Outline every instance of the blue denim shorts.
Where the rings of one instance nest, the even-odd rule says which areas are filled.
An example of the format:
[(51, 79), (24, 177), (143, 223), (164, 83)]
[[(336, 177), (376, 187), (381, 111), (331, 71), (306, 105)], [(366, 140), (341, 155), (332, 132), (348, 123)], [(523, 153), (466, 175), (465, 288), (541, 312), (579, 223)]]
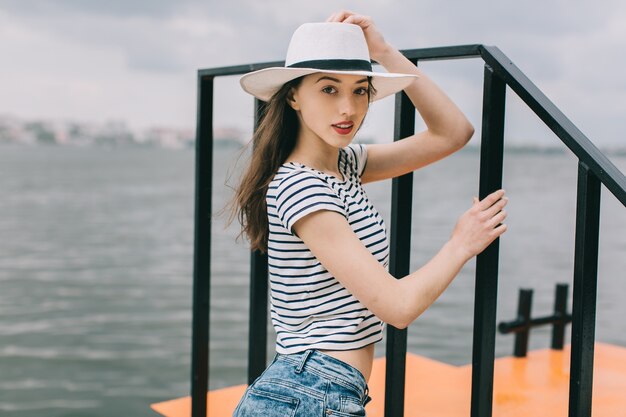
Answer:
[(296, 354), (277, 354), (264, 372), (248, 387), (234, 412), (233, 417), (263, 416), (270, 417), (292, 417), (327, 416), (350, 417), (365, 416), (365, 406), (371, 399), (368, 395), (369, 389), (363, 376), (357, 369), (346, 363), (316, 350), (309, 350)]

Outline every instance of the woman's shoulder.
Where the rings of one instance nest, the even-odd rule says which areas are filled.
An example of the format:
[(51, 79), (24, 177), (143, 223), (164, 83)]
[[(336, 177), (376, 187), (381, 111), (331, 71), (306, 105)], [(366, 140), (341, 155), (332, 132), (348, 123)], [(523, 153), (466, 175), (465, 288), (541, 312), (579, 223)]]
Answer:
[(272, 190), (276, 193), (283, 189), (292, 187), (297, 185), (304, 186), (311, 183), (326, 183), (323, 175), (308, 167), (303, 165), (291, 162), (281, 164), (268, 187), (271, 194)]
[(305, 165), (294, 162), (287, 162), (281, 165), (280, 165), (271, 182), (283, 182), (289, 179), (296, 177), (321, 177), (317, 171)]
[[(269, 185), (270, 189), (289, 187), (294, 183), (312, 182), (323, 183), (329, 186), (334, 182), (341, 182), (341, 180), (330, 175), (307, 166), (296, 162), (287, 162), (280, 165), (277, 170)], [(353, 176), (361, 176), (367, 159), (367, 149), (365, 145), (354, 143), (340, 149), (340, 170), (346, 179)]]
[(343, 149), (351, 157), (357, 158), (363, 155), (367, 151), (366, 146), (365, 144), (359, 143), (352, 143), (347, 146), (341, 149)]
[(366, 164), (367, 160), (367, 150), (366, 145), (358, 143), (353, 143), (341, 149), (343, 150), (347, 163), (345, 164), (345, 168), (350, 170), (356, 175), (360, 177), (362, 174)]

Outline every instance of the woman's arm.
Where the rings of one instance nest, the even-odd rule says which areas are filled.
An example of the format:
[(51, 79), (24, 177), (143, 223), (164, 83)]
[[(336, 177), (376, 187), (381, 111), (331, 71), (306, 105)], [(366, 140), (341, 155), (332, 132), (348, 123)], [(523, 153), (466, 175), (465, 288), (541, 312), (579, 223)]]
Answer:
[(447, 287), (467, 261), (480, 252), (506, 230), (506, 225), (500, 224), (507, 215), (503, 208), (507, 202), (503, 190), (498, 190), (481, 201), (475, 200), (473, 206), (460, 217), (450, 239), (432, 259), (418, 270), (398, 280), (388, 273), (361, 242), (351, 228), (345, 217), (338, 213), (325, 210), (317, 211), (299, 219), (292, 228), (322, 264), (340, 283), (381, 320), (398, 328), (405, 328), (433, 303)]
[(391, 72), (414, 74), (420, 76), (404, 90), (425, 122), (427, 130), (393, 143), (367, 145), (368, 151), (368, 162), (361, 179), (363, 183), (396, 177), (415, 170), (443, 158), (464, 146), (474, 133), (473, 127), (462, 112), (439, 87), (396, 49), (387, 43), (370, 18), (347, 11), (332, 14), (328, 21), (351, 23), (359, 25), (362, 29), (366, 38), (371, 57)]

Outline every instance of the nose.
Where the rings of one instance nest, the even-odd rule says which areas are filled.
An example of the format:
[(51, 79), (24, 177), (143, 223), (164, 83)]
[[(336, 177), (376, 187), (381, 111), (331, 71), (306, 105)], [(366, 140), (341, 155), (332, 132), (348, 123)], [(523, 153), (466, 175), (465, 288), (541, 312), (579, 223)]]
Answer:
[(356, 103), (354, 97), (351, 95), (346, 95), (341, 98), (339, 104), (339, 110), (342, 115), (347, 116), (353, 116), (356, 111)]

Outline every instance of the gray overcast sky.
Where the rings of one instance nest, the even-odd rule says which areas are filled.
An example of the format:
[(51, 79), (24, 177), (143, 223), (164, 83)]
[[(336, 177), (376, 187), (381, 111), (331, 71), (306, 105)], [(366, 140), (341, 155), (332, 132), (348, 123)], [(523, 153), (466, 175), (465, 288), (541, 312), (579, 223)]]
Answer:
[[(132, 127), (159, 126), (190, 127), (195, 126), (196, 69), (283, 59), (292, 31), (303, 22), (325, 20), (330, 13), (343, 7), (372, 16), (389, 42), (400, 49), (476, 43), (498, 46), (597, 145), (621, 145), (626, 127), (626, 82), (623, 75), (626, 62), (626, 2), (620, 0), (588, 1), (569, 0), (517, 1), (449, 1), (423, 0), (335, 1), (235, 0), (231, 1), (161, 0), (60, 0), (0, 1), (0, 113), (22, 117), (87, 121), (126, 120)], [(482, 78), (482, 63), (477, 59), (423, 64), (423, 68), (455, 99), (477, 127), (480, 123)], [(250, 129), (252, 124), (252, 100), (239, 89), (236, 78), (218, 80), (216, 87), (216, 125), (231, 125)], [(507, 118), (507, 140), (556, 145), (557, 141), (510, 91)], [(374, 105), (362, 132), (379, 140), (389, 140), (392, 130), (390, 117), (393, 100), (389, 98)]]

